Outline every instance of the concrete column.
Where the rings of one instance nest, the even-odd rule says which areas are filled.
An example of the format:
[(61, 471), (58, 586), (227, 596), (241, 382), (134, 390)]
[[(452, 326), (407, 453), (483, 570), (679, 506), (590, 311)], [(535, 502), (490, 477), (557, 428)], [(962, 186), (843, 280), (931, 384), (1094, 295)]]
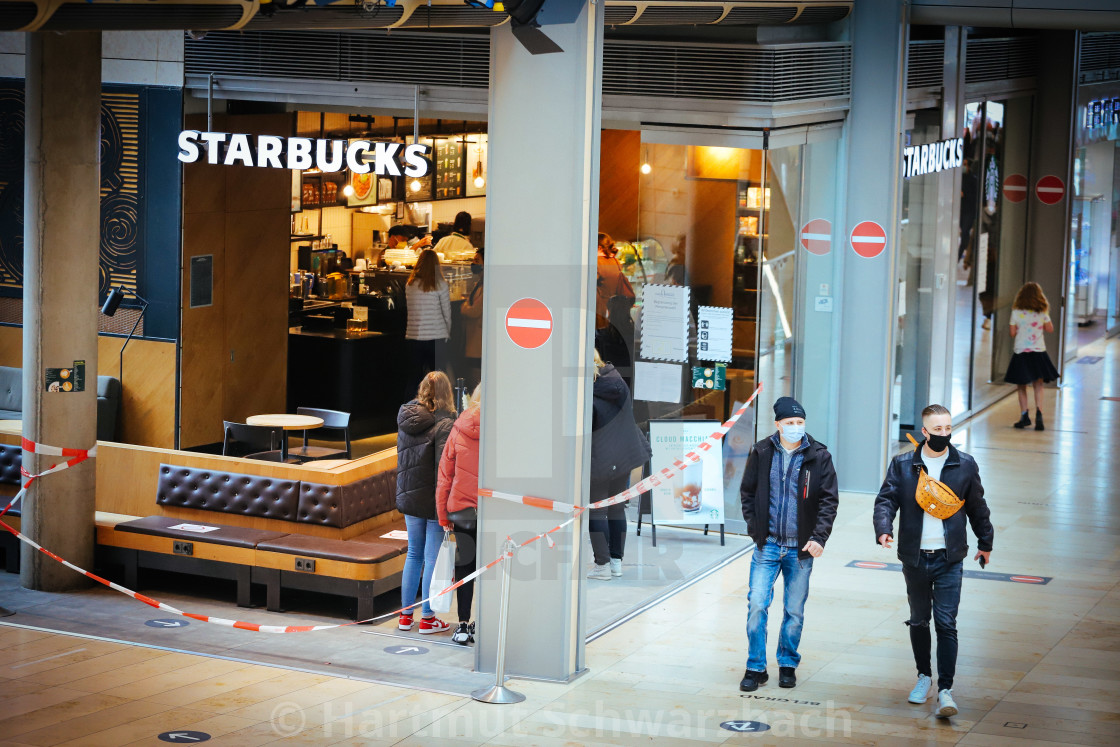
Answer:
[[(578, 503), (586, 500), (590, 437), (591, 367), (598, 193), (603, 5), (585, 0), (550, 0), (538, 18), (545, 32), (564, 52), (533, 56), (522, 47), (506, 24), (491, 31), (490, 139), (484, 308), (480, 487)], [(554, 536), (555, 549), (540, 541), (516, 554), (511, 597), (506, 672), (564, 681), (583, 668), (583, 630), (578, 614), (582, 563), (578, 554), (585, 523), (581, 520)], [(506, 535), (520, 542), (567, 519), (563, 514), (493, 499), (481, 499), (479, 507), (479, 560), (485, 562), (497, 557)], [(550, 340), (534, 350), (516, 346), (506, 332), (505, 315), (514, 301), (529, 297), (540, 300), (552, 311), (553, 329)], [(501, 575), (491, 572), (478, 583), (476, 664), (481, 671), (494, 671)]]
[[(55, 446), (86, 448), (95, 444), (100, 213), (99, 187), (101, 34), (97, 33), (28, 33), (26, 69), (26, 147), (24, 229), (23, 432), (30, 440)], [(23, 502), (22, 527), (28, 536), (80, 566), (92, 569), (94, 550), (94, 464), (92, 460), (34, 482)], [(28, 589), (62, 591), (87, 585), (87, 579), (24, 545), (21, 558), (21, 584)], [(85, 361), (85, 391), (47, 392), (45, 384), (46, 368), (70, 368), (81, 359)], [(34, 474), (62, 459), (24, 453), (24, 466)]]
[[(1078, 33), (1071, 31), (1047, 31), (1040, 34), (1039, 48), (1046, 51), (1046, 64), (1039, 66), (1032, 133), (1031, 164), (1029, 179), (1026, 279), (1039, 282), (1051, 305), (1050, 314), (1056, 331), (1046, 336), (1047, 349), (1059, 371), (1064, 370), (1066, 357), (1065, 330), (1069, 329), (1076, 336), (1076, 324), (1069, 324), (1069, 317), (1076, 312), (1067, 303), (1069, 276), (1069, 240), (1072, 181), (1078, 50)], [(1041, 204), (1034, 191), (1037, 180), (1046, 175), (1057, 175), (1066, 184), (1066, 194), (1062, 202), (1052, 205)]]
[[(901, 168), (900, 154), (905, 105), (907, 15), (905, 3), (895, 0), (863, 0), (855, 5), (851, 21), (852, 55), (852, 84), (851, 107), (846, 127), (848, 147), (846, 185), (847, 202), (842, 239), (843, 266), (842, 313), (840, 336), (838, 436), (835, 446), (841, 490), (877, 491), (885, 474), (893, 352), (895, 279), (894, 262), (898, 242)], [(847, 242), (853, 228), (862, 221), (874, 221), (885, 229), (886, 247), (873, 259), (856, 255)]]

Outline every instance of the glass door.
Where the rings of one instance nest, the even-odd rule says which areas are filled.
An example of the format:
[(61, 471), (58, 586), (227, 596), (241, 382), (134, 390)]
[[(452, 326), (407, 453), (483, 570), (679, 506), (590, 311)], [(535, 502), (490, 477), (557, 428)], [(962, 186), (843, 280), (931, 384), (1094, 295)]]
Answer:
[(972, 409), (973, 347), (974, 339), (976, 295), (975, 290), (976, 259), (980, 233), (979, 220), (983, 171), (984, 105), (982, 101), (966, 104), (964, 120), (964, 142), (960, 200), (959, 236), (956, 275), (956, 290), (953, 338), (953, 368), (950, 409), (954, 418), (967, 414)]

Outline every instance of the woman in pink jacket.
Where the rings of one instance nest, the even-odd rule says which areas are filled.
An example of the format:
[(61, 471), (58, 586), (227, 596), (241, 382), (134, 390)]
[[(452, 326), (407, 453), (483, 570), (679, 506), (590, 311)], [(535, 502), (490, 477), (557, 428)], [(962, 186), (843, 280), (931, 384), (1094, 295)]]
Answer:
[[(457, 543), (456, 578), (461, 579), (474, 572), (476, 567), (477, 508), (480, 423), (480, 385), (474, 390), (469, 406), (457, 419), (448, 437), (439, 466), (436, 495), (436, 506), (439, 522), (446, 529), (454, 529)], [(470, 622), (474, 584), (473, 579), (457, 588), (456, 593), (459, 622), (451, 640), (462, 645), (474, 642), (475, 624)]]

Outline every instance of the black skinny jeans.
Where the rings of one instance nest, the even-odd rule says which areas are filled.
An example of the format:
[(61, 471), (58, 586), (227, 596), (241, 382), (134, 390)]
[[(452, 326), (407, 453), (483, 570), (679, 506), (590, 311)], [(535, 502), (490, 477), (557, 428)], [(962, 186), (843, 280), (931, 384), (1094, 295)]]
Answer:
[[(455, 573), (456, 579), (462, 579), (476, 570), (477, 557), (476, 548), (476, 529), (469, 532), (457, 526), (454, 530), (457, 546)], [(456, 588), (457, 611), (459, 622), (470, 622), (471, 614), (474, 592), (474, 579)]]
[[(611, 558), (622, 560), (624, 553), (627, 530), (625, 508), (626, 502), (589, 511), (588, 528), (595, 562), (598, 566), (607, 564)], [(592, 479), (590, 487), (590, 500), (594, 502), (616, 494), (626, 489), (629, 481), (629, 475), (599, 482)]]
[(918, 566), (902, 565), (911, 613), (907, 623), (918, 673), (932, 677), (931, 664), (931, 640), (929, 621), (932, 614), (937, 637), (938, 691), (952, 688), (958, 649), (956, 619), (959, 606), (963, 573), (963, 562), (949, 563), (944, 548), (931, 553), (920, 551)]

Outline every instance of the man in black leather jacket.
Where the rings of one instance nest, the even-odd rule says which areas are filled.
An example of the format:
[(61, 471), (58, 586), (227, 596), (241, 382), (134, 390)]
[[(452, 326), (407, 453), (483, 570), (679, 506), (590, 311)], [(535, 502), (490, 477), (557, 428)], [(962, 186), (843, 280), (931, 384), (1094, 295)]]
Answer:
[[(964, 560), (969, 550), (965, 522), (970, 523), (978, 541), (977, 561), (982, 559), (982, 566), (989, 561), (994, 533), (975, 459), (950, 445), (951, 417), (947, 408), (934, 404), (923, 410), (923, 433), (925, 440), (917, 450), (893, 458), (875, 503), (873, 521), (879, 545), (889, 548), (894, 537), (894, 516), (899, 513), (898, 558), (902, 563), (910, 608), (909, 631), (919, 678), (908, 699), (912, 704), (925, 703), (932, 683), (930, 620), (932, 614), (937, 636), (939, 718), (955, 716), (958, 710), (951, 693), (957, 655), (956, 617), (959, 606)], [(915, 500), (921, 471), (949, 487), (964, 504), (948, 519), (940, 520), (928, 514)]]

